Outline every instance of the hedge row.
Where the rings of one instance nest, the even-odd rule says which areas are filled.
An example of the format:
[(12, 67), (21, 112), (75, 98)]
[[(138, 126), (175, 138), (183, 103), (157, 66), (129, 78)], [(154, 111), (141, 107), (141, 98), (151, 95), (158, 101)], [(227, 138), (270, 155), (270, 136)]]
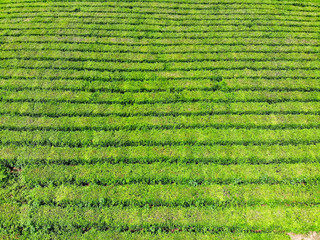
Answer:
[[(149, 223), (158, 215), (160, 216), (170, 209), (162, 208), (152, 210), (149, 216), (145, 211), (136, 209), (127, 210), (130, 215), (126, 217), (137, 218), (142, 213), (141, 217), (150, 217), (146, 224), (135, 225), (134, 219), (131, 220), (132, 224), (125, 225), (121, 222), (117, 223), (117, 218), (111, 226), (107, 216), (111, 214), (117, 215), (118, 210), (122, 216), (118, 216), (119, 219), (123, 219), (126, 210), (113, 209), (93, 210), (90, 215), (90, 209), (86, 208), (82, 210), (78, 208), (74, 209), (48, 208), (31, 208), (26, 205), (19, 206), (15, 204), (0, 204), (0, 237), (4, 239), (18, 238), (22, 235), (29, 238), (36, 239), (89, 239), (187, 239), (230, 239), (231, 236), (234, 239), (285, 239), (288, 237), (283, 233), (265, 233), (260, 230), (254, 230), (242, 232), (241, 228), (231, 228), (227, 226), (224, 231), (219, 231), (220, 228), (207, 228), (200, 225), (192, 225), (192, 222), (184, 224), (180, 222), (174, 226), (168, 222), (168, 224)], [(195, 209), (190, 210), (187, 211), (191, 216), (198, 213)], [(174, 214), (178, 213), (182, 213), (183, 209), (174, 209)], [(310, 229), (310, 223), (305, 231), (299, 230), (304, 233)], [(105, 221), (98, 222), (102, 217), (106, 217)], [(166, 216), (163, 220), (170, 220), (170, 216)], [(63, 214), (60, 219), (59, 220), (58, 214)], [(207, 217), (205, 212), (202, 217)], [(94, 228), (107, 231), (99, 231)], [(234, 229), (240, 230), (234, 233)], [(63, 217), (67, 218), (63, 222)], [(246, 211), (250, 214), (250, 210)], [(241, 216), (238, 216), (239, 221)], [(186, 217), (187, 222), (189, 217)]]
[(310, 144), (320, 143), (320, 129), (282, 129), (278, 130), (260, 129), (237, 129), (231, 128), (223, 129), (201, 128), (193, 129), (171, 129), (167, 130), (161, 129), (139, 129), (132, 131), (123, 130), (113, 131), (94, 131), (90, 130), (65, 132), (67, 131), (44, 131), (40, 130), (30, 131), (22, 131), (0, 130), (0, 144), (4, 145), (8, 145), (12, 144), (22, 146), (42, 146), (71, 147), (88, 147), (93, 146), (98, 147), (119, 146), (149, 146), (202, 145), (212, 146), (217, 145), (287, 145)]
[(62, 103), (52, 101), (43, 103), (39, 102), (15, 102), (11, 103), (5, 102), (0, 102), (0, 114), (13, 114), (25, 116), (48, 116), (52, 117), (73, 116), (91, 116), (89, 117), (104, 116), (176, 116), (180, 115), (187, 116), (196, 115), (200, 116), (229, 115), (235, 114), (239, 115), (258, 114), (268, 115), (273, 114), (281, 115), (286, 114), (311, 114), (318, 115), (320, 112), (320, 102), (284, 102), (280, 103), (258, 102), (225, 103), (205, 102), (179, 102), (167, 104), (160, 103), (150, 104), (131, 104), (127, 105), (121, 104), (110, 104), (112, 105), (103, 104), (85, 103), (87, 104), (71, 103), (64, 102)]
[(2, 47), (3, 50), (21, 50), (26, 49), (39, 50), (50, 49), (68, 51), (99, 52), (122, 53), (147, 53), (151, 54), (194, 53), (200, 54), (217, 53), (273, 53), (277, 52), (282, 53), (299, 53), (303, 54), (310, 53), (318, 54), (319, 50), (318, 39), (299, 39), (295, 38), (290, 44), (286, 43), (287, 39), (278, 37), (274, 38), (263, 37), (257, 38), (253, 38), (243, 37), (239, 38), (226, 37), (228, 38), (194, 39), (183, 38), (177, 39), (150, 39), (142, 38), (138, 42), (128, 39), (107, 37), (102, 38), (91, 36), (86, 37), (84, 42), (83, 38), (73, 37), (72, 39), (64, 38), (60, 38), (56, 36), (43, 36), (40, 38), (36, 36), (22, 36), (18, 37), (2, 37), (7, 42)]
[(230, 62), (244, 62), (253, 61), (262, 62), (273, 61), (281, 66), (284, 62), (286, 63), (291, 62), (295, 63), (299, 61), (307, 63), (317, 59), (318, 58), (317, 54), (305, 53), (248, 53), (214, 53), (216, 54), (208, 53), (191, 53), (187, 54), (183, 53), (181, 54), (174, 53), (170, 54), (163, 54), (161, 53), (156, 55), (148, 53), (115, 53), (110, 52), (104, 53), (98, 52), (70, 51), (44, 50), (40, 52), (31, 51), (27, 49), (21, 49), (23, 50), (11, 51), (1, 51), (1, 60), (25, 60), (59, 61), (66, 60), (70, 62), (81, 62), (90, 61), (99, 63), (102, 62), (111, 62), (115, 64), (120, 63), (170, 63), (203, 62), (207, 64), (209, 60), (218, 64), (223, 61), (227, 64)]
[[(225, 15), (224, 18), (219, 15), (211, 15), (215, 18), (207, 18), (211, 16), (207, 16), (202, 19), (194, 19), (190, 18), (186, 19), (177, 18), (172, 20), (172, 16), (162, 17), (158, 15), (153, 16), (143, 15), (139, 18), (144, 20), (139, 22), (137, 15), (131, 13), (129, 19), (127, 15), (119, 14), (116, 18), (111, 14), (105, 14), (101, 13), (94, 16), (84, 12), (80, 12), (76, 15), (67, 14), (62, 12), (63, 13), (58, 13), (59, 18), (53, 19), (48, 13), (46, 14), (39, 13), (36, 19), (30, 19), (30, 22), (35, 23), (42, 23), (49, 24), (54, 22), (58, 24), (67, 21), (71, 24), (75, 23), (92, 24), (110, 24), (110, 25), (127, 23), (129, 25), (159, 26), (174, 26), (191, 27), (196, 25), (200, 27), (205, 27), (212, 26), (210, 23), (214, 20), (216, 25), (225, 25), (248, 26), (275, 26), (279, 24), (279, 22), (284, 20), (283, 16), (262, 16), (250, 15), (246, 17), (242, 15), (239, 16), (235, 15)], [(296, 27), (315, 27), (319, 26), (319, 22), (308, 21), (308, 18), (291, 18), (287, 16), (286, 22), (281, 23), (281, 26)], [(4, 19), (4, 15), (0, 13), (0, 23), (7, 24), (7, 26), (17, 26), (15, 25), (31, 26), (19, 21), (19, 18), (24, 17), (28, 17), (28, 13), (24, 13), (23, 15), (9, 14)], [(128, 21), (124, 21), (126, 17)], [(254, 24), (251, 22), (254, 21)]]
[(175, 207), (179, 206), (188, 207), (194, 206), (198, 207), (203, 206), (207, 206), (213, 208), (221, 208), (235, 206), (252, 206), (267, 205), (272, 206), (279, 205), (284, 206), (307, 205), (311, 206), (320, 204), (319, 186), (306, 186), (266, 185), (252, 185), (239, 186), (217, 185), (198, 186), (172, 185), (158, 185), (132, 184), (134, 185), (114, 186), (96, 186), (94, 185), (81, 187), (79, 186), (68, 186), (64, 185), (56, 187), (37, 187), (28, 191), (28, 200), (41, 205), (54, 205), (66, 207), (71, 206), (88, 207), (119, 206), (127, 207), (160, 206)]
[(117, 24), (108, 24), (107, 22), (104, 24), (89, 23), (85, 25), (81, 22), (68, 22), (64, 23), (46, 23), (45, 25), (42, 23), (33, 23), (31, 27), (29, 23), (20, 23), (18, 27), (14, 24), (2, 24), (0, 27), (1, 30), (6, 30), (7, 32), (11, 30), (29, 30), (28, 34), (41, 29), (46, 30), (62, 29), (60, 30), (73, 29), (75, 30), (80, 29), (89, 31), (90, 30), (120, 31), (143, 31), (155, 33), (157, 32), (170, 33), (189, 33), (187, 34), (203, 32), (201, 33), (215, 32), (219, 32), (232, 31), (236, 32), (243, 31), (270, 31), (271, 26), (274, 32), (279, 32), (283, 31), (286, 32), (289, 30), (293, 31), (291, 32), (306, 32), (310, 33), (319, 32), (319, 26), (304, 26), (302, 31), (301, 30), (301, 26), (279, 25), (259, 25), (255, 24), (241, 25), (221, 22), (222, 24), (217, 23), (217, 25), (213, 26), (203, 26), (196, 24), (196, 26), (175, 26), (169, 25), (165, 26), (142, 24), (125, 24), (121, 23)]
[(59, 117), (55, 118), (45, 117), (14, 116), (8, 115), (0, 115), (0, 123), (2, 129), (19, 130), (57, 130), (64, 131), (87, 130), (126, 130), (159, 129), (201, 128), (209, 127), (212, 128), (222, 128), (249, 129), (253, 128), (264, 129), (293, 129), (320, 128), (320, 116), (316, 115), (308, 115), (304, 114), (292, 115), (277, 115), (271, 114), (269, 115), (217, 115), (197, 116), (193, 115), (189, 116), (146, 116), (124, 117), (115, 116), (103, 117)]
[[(252, 6), (256, 7), (257, 6), (261, 7), (264, 9), (269, 6), (274, 6), (275, 4), (271, 2), (265, 1), (256, 2), (252, 1), (240, 2), (242, 1), (216, 2), (209, 1), (205, 2), (194, 2), (172, 1), (156, 1), (145, 1), (149, 4), (146, 6), (141, 5), (141, 1), (110, 1), (106, 2), (98, 1), (87, 1), (83, 3), (84, 1), (63, 1), (55, 2), (54, 6), (50, 5), (48, 6), (54, 7), (80, 6), (83, 7), (127, 7), (150, 8), (150, 7), (155, 8), (176, 9), (183, 10), (191, 9), (194, 10), (206, 10), (215, 9), (218, 7), (231, 7), (231, 9), (244, 6), (252, 7)], [(280, 2), (275, 5), (282, 6), (282, 9), (292, 9), (296, 10), (299, 8), (303, 7), (303, 10), (314, 9), (320, 8), (320, 6), (316, 4), (308, 3), (299, 3), (287, 1), (288, 2)], [(10, 4), (9, 8), (36, 7), (42, 7), (47, 6), (49, 1), (25, 1), (21, 2), (17, 1)], [(68, 2), (68, 4), (63, 3)]]
[(310, 39), (318, 39), (319, 31), (296, 31), (292, 32), (288, 30), (271, 30), (267, 31), (259, 30), (250, 31), (250, 29), (241, 30), (229, 29), (212, 32), (177, 32), (173, 31), (169, 32), (153, 31), (135, 31), (99, 29), (95, 30), (85, 29), (49, 29), (21, 30), (6, 30), (2, 31), (1, 36), (5, 37), (24, 36), (22, 37), (43, 36), (52, 36), (75, 37), (97, 37), (101, 38), (108, 37), (124, 37), (134, 39), (139, 39), (143, 38), (150, 39), (164, 39), (168, 40), (185, 38), (196, 39), (206, 38), (208, 41), (212, 38), (225, 38), (232, 37), (236, 38), (240, 37), (257, 38), (261, 37), (276, 38), (278, 37), (283, 38), (288, 38), (288, 34), (291, 38)]
[(167, 71), (165, 70), (159, 71), (113, 71), (83, 70), (63, 69), (56, 68), (50, 69), (51, 68), (22, 67), (17, 68), (1, 68), (1, 73), (0, 77), (5, 78), (37, 78), (58, 79), (62, 79), (66, 78), (96, 81), (97, 80), (102, 81), (122, 81), (135, 80), (139, 81), (146, 80), (161, 80), (168, 79), (166, 80), (187, 79), (213, 79), (219, 76), (228, 79), (233, 77), (238, 78), (290, 78), (303, 79), (314, 78), (318, 79), (320, 75), (320, 70), (308, 70), (302, 69), (286, 70), (282, 69), (278, 70), (266, 69), (259, 70), (247, 69), (216, 70), (212, 71), (208, 70), (180, 71)]
[(290, 164), (282, 163), (278, 164), (256, 165), (240, 164), (242, 165), (218, 165), (209, 163), (205, 164), (197, 163), (179, 164), (155, 162), (150, 164), (133, 164), (121, 163), (117, 164), (99, 163), (92, 165), (78, 165), (74, 166), (58, 165), (29, 165), (22, 169), (21, 176), (23, 183), (32, 186), (40, 185), (42, 186), (66, 184), (85, 185), (91, 184), (106, 185), (116, 185), (140, 183), (147, 184), (170, 184), (174, 183), (195, 186), (213, 184), (230, 184), (234, 185), (251, 184), (287, 184), (291, 185), (302, 184), (310, 184), (318, 185), (320, 181), (320, 165), (317, 163), (300, 163)]
[[(76, 15), (73, 11), (77, 11), (76, 7), (69, 11), (59, 12), (47, 12), (49, 11), (34, 13), (36, 12), (12, 13), (0, 13), (0, 19), (7, 19), (7, 21), (22, 18), (37, 16), (37, 18), (41, 19), (45, 17), (52, 17), (56, 16), (60, 19), (67, 18), (79, 18), (83, 19), (88, 18), (111, 18), (120, 20), (127, 18), (130, 24), (130, 19), (139, 19), (150, 20), (152, 19), (160, 21), (170, 21), (174, 20), (174, 22), (197, 21), (200, 25), (204, 22), (212, 21), (227, 20), (251, 20), (249, 21), (258, 20), (293, 21), (307, 22), (311, 22), (316, 16), (308, 14), (301, 15), (297, 13), (293, 14), (283, 14), (283, 12), (253, 12), (249, 15), (243, 12), (225, 12), (223, 13), (217, 12), (213, 15), (175, 15), (164, 13), (153, 12), (153, 14), (143, 13), (125, 12), (127, 13), (120, 12), (114, 13), (116, 12), (84, 12), (78, 11)], [(56, 21), (59, 19), (53, 19)]]
[(320, 91), (320, 81), (317, 79), (308, 79), (307, 81), (304, 79), (245, 79), (223, 79), (221, 82), (209, 79), (201, 79), (195, 80), (184, 79), (171, 81), (163, 80), (128, 81), (110, 82), (99, 81), (77, 80), (66, 79), (62, 80), (34, 79), (12, 79), (0, 79), (0, 89), (4, 89), (13, 91), (22, 90), (34, 90), (39, 89), (58, 90), (81, 91), (95, 92), (99, 91), (104, 92), (158, 92), (165, 91), (178, 92), (184, 90), (199, 90), (210, 91), (219, 90), (228, 91), (247, 90), (256, 91), (260, 90), (269, 91)]
[(116, 72), (114, 71), (123, 72), (124, 76), (128, 72), (138, 71), (153, 72), (159, 71), (172, 72), (184, 70), (187, 72), (194, 71), (215, 70), (219, 71), (224, 70), (239, 70), (241, 69), (256, 70), (319, 70), (320, 61), (285, 61), (287, 60), (279, 61), (223, 61), (207, 61), (173, 62), (167, 63), (157, 62), (151, 63), (145, 62), (141, 63), (133, 62), (101, 62), (93, 60), (83, 61), (71, 61), (67, 59), (40, 60), (26, 59), (6, 59), (1, 61), (0, 68), (15, 68), (38, 69), (46, 68), (51, 69), (60, 69), (62, 70), (69, 69), (82, 71), (85, 70), (91, 71)]
[[(316, 13), (320, 6), (305, 6), (302, 8), (292, 5), (282, 6), (281, 10), (275, 12), (273, 7), (275, 4), (262, 5), (258, 4), (242, 4), (244, 3), (230, 5), (222, 4), (219, 6), (213, 6), (210, 8), (200, 8), (195, 6), (188, 8), (184, 5), (166, 6), (158, 6), (153, 4), (134, 6), (131, 5), (127, 6), (122, 6), (117, 3), (117, 5), (110, 6), (110, 1), (104, 5), (98, 4), (91, 5), (78, 3), (75, 7), (80, 7), (82, 12), (109, 12), (132, 13), (151, 14), (155, 12), (175, 15), (209, 15), (213, 13), (243, 13), (243, 9), (247, 9), (254, 13), (264, 12), (265, 13), (284, 13), (293, 14), (301, 16), (312, 16), (316, 17), (320, 14)], [(74, 10), (70, 8), (70, 4), (56, 5), (51, 5), (45, 4), (41, 5), (33, 4), (33, 5), (10, 7), (4, 9), (3, 13), (16, 13), (33, 12), (37, 10), (40, 12), (47, 12), (49, 8), (53, 12), (57, 11), (66, 12), (74, 12)]]
[(119, 232), (121, 233), (110, 231), (98, 231), (94, 229), (90, 229), (89, 231), (82, 234), (82, 232), (62, 233), (58, 236), (57, 233), (49, 234), (40, 231), (36, 233), (30, 235), (30, 238), (37, 240), (51, 239), (58, 237), (62, 240), (77, 240), (81, 239), (90, 240), (103, 240), (107, 239), (128, 240), (192, 240), (196, 239), (201, 240), (213, 240), (211, 239), (228, 240), (232, 239), (237, 240), (244, 240), (242, 239), (251, 240), (289, 240), (290, 238), (288, 234), (284, 233), (271, 233), (241, 232), (233, 233), (229, 232), (213, 233), (205, 233), (183, 232), (178, 229), (172, 229), (167, 232), (153, 233), (139, 231), (131, 233), (132, 232)]
[(9, 165), (22, 166), (31, 164), (44, 163), (50, 164), (54, 163), (63, 164), (79, 164), (103, 162), (114, 163), (141, 163), (164, 162), (172, 163), (176, 162), (183, 163), (214, 163), (226, 165), (231, 164), (260, 164), (283, 163), (312, 163), (319, 162), (320, 156), (320, 143), (313, 145), (284, 145), (286, 146), (277, 145), (267, 146), (269, 145), (253, 146), (236, 145), (226, 146), (217, 145), (211, 146), (192, 146), (188, 145), (176, 146), (152, 146), (120, 147), (92, 148), (94, 147), (80, 148), (42, 146), (29, 147), (31, 146), (17, 146), (9, 145), (0, 147), (1, 163)]
[(125, 53), (103, 52), (99, 52), (71, 51), (67, 50), (62, 52), (58, 50), (50, 50), (34, 51), (37, 49), (32, 49), (33, 51), (25, 49), (16, 50), (14, 49), (10, 51), (0, 51), (1, 59), (38, 60), (47, 60), (58, 61), (56, 60), (81, 61), (108, 62), (112, 62), (115, 64), (122, 62), (129, 63), (151, 63), (194, 62), (200, 62), (215, 61), (211, 64), (215, 66), (222, 61), (226, 64), (234, 62), (240, 62), (255, 61), (260, 62), (273, 60), (275, 64), (282, 64), (284, 63), (301, 61), (306, 63), (312, 60), (318, 60), (318, 54), (306, 53), (269, 53), (254, 53), (238, 52), (234, 53), (230, 52), (218, 53), (174, 53), (170, 54), (164, 53), (155, 54), (145, 53)]
[(21, 219), (22, 224), (28, 225), (38, 230), (69, 231), (76, 231), (85, 228), (85, 229), (96, 228), (100, 230), (133, 231), (142, 230), (150, 232), (164, 231), (168, 231), (179, 228), (183, 231), (202, 232), (239, 231), (254, 231), (269, 232), (273, 231), (288, 232), (301, 232), (318, 231), (320, 222), (319, 218), (320, 210), (318, 206), (312, 207), (270, 207), (264, 206), (245, 208), (212, 209), (204, 208), (169, 208), (165, 207), (153, 208), (136, 208), (124, 209), (115, 207), (98, 209), (70, 207), (63, 208), (47, 206), (31, 209), (26, 207), (22, 210), (22, 214), (25, 218)]
[[(300, 91), (244, 91), (242, 90), (230, 92), (215, 90), (209, 91), (193, 90), (182, 90), (178, 92), (171, 92), (170, 89), (164, 92), (99, 92), (80, 91), (54, 90), (43, 89), (35, 90), (10, 90), (0, 89), (1, 101), (9, 101), (46, 102), (50, 101), (61, 102), (84, 103), (98, 103), (102, 104), (107, 103), (136, 104), (168, 103), (185, 102), (203, 102), (220, 103), (243, 102), (283, 102), (287, 101), (304, 102), (320, 102), (320, 91), (312, 91), (308, 92)], [(213, 78), (214, 84), (216, 82)]]

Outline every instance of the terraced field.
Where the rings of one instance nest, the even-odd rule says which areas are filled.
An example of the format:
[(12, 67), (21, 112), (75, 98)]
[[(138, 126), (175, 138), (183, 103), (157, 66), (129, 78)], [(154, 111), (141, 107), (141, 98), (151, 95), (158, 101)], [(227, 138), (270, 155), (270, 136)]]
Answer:
[(316, 0), (108, 0), (0, 0), (0, 239), (243, 239), (291, 239), (287, 233), (301, 234), (320, 230), (320, 1)]

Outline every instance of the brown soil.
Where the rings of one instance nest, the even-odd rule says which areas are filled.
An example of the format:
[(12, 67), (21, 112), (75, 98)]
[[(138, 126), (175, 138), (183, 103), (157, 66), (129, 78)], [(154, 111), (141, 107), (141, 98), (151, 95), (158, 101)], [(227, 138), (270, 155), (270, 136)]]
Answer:
[(301, 235), (303, 234), (286, 233), (291, 237), (292, 240), (320, 240), (320, 233), (312, 232), (311, 232), (308, 234)]

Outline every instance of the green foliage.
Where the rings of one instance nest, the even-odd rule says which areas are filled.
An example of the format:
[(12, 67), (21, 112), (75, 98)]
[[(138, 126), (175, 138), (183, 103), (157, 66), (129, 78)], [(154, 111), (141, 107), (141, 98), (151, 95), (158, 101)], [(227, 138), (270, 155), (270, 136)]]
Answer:
[(26, 131), (37, 130), (78, 131), (93, 130), (97, 131), (106, 130), (136, 130), (159, 129), (180, 129), (184, 128), (189, 129), (204, 129), (210, 127), (215, 129), (226, 129), (230, 128), (239, 129), (247, 129), (253, 131), (256, 129), (283, 129), (287, 130), (294, 129), (307, 129), (318, 128), (320, 125), (320, 116), (313, 114), (288, 114), (284, 115), (276, 114), (267, 114), (261, 115), (255, 114), (227, 115), (189, 115), (185, 116), (181, 115), (177, 116), (139, 116), (123, 117), (119, 116), (97, 117), (90, 116), (86, 117), (75, 116), (73, 117), (46, 117), (40, 116), (36, 117), (28, 116), (22, 116), (0, 115), (1, 128), (4, 129)]
[(0, 6), (0, 239), (224, 239), (289, 239), (288, 232), (301, 233), (319, 231), (320, 135), (320, 44), (319, 1), (237, 0), (144, 0), (60, 0), (1, 0)]
[(146, 184), (183, 184), (191, 186), (197, 186), (215, 184), (223, 184), (227, 185), (232, 184), (295, 184), (300, 184), (319, 185), (320, 168), (318, 163), (275, 164), (263, 165), (250, 165), (246, 164), (238, 165), (195, 164), (151, 163), (153, 164), (113, 164), (103, 163), (105, 164), (83, 165), (71, 166), (55, 165), (43, 166), (31, 165), (22, 171), (21, 176), (24, 182), (29, 186), (37, 186), (35, 185), (47, 186), (50, 184), (57, 186), (64, 183), (79, 185), (95, 184), (102, 185), (120, 185), (141, 183)]
[(278, 115), (283, 114), (285, 118), (289, 114), (293, 115), (300, 114), (319, 115), (320, 102), (310, 101), (312, 102), (301, 102), (291, 101), (270, 103), (266, 102), (225, 102), (221, 103), (211, 102), (179, 102), (164, 104), (165, 103), (143, 104), (132, 104), (128, 105), (118, 104), (71, 103), (67, 102), (30, 102), (0, 102), (0, 114), (6, 114), (24, 116), (30, 116), (65, 117), (98, 117), (117, 116), (121, 117), (144, 116), (189, 116), (193, 115), (198, 116), (205, 116), (224, 115), (228, 114), (233, 115), (237, 114), (242, 115), (256, 114), (265, 115), (274, 114)]
[(64, 185), (57, 187), (50, 186), (45, 188), (39, 187), (35, 188), (29, 192), (29, 200), (36, 202), (42, 205), (53, 205), (65, 207), (68, 206), (91, 207), (119, 206), (126, 207), (141, 207), (145, 206), (156, 207), (162, 206), (173, 207), (192, 207), (190, 206), (201, 207), (205, 206), (216, 209), (234, 206), (238, 207), (243, 206), (272, 205), (316, 205), (320, 203), (320, 197), (317, 192), (318, 186), (313, 187), (309, 185), (308, 187), (299, 184), (295, 185), (254, 185), (256, 184), (240, 186), (213, 185), (197, 186), (175, 185), (153, 185), (147, 186), (144, 184), (134, 184), (136, 185), (112, 186), (100, 186), (92, 185), (80, 187), (81, 186), (70, 186)]
[(319, 153), (320, 143), (306, 145), (281, 145), (277, 144), (273, 145), (211, 145), (189, 145), (147, 146), (133, 146), (85, 147), (64, 147), (42, 146), (18, 146), (14, 145), (2, 146), (0, 149), (1, 161), (18, 166), (24, 166), (32, 164), (54, 163), (61, 164), (70, 164), (117, 163), (150, 163), (157, 162), (180, 163), (212, 163), (225, 165), (236, 164), (254, 164), (299, 163), (315, 163), (319, 161)]
[(3, 185), (8, 177), (8, 172), (7, 168), (6, 168), (2, 165), (0, 163), (0, 186)]
[[(58, 207), (44, 206), (35, 210), (31, 219), (31, 224), (37, 229), (49, 232), (54, 229), (57, 233), (66, 232), (76, 232), (83, 228), (88, 229), (95, 228), (99, 230), (108, 230), (120, 232), (131, 231), (138, 231), (142, 229), (146, 232), (154, 233), (162, 231), (169, 231), (177, 228), (187, 232), (206, 232), (217, 233), (223, 231), (250, 232), (257, 231), (268, 232), (275, 231), (280, 232), (287, 231), (306, 232), (314, 229), (314, 224), (319, 224), (319, 208), (317, 207), (263, 207), (235, 208), (231, 207), (226, 209), (213, 209), (197, 207), (184, 208), (180, 207), (176, 208), (160, 207), (148, 209), (140, 208), (120, 208), (116, 207), (99, 209), (84, 207), (68, 207), (64, 208)], [(309, 218), (304, 218), (306, 213)], [(26, 224), (24, 219), (22, 224)]]

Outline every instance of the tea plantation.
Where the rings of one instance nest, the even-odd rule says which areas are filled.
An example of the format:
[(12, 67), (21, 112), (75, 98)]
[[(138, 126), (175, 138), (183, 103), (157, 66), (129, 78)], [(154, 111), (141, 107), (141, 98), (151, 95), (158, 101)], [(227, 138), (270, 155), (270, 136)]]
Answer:
[(305, 234), (320, 231), (320, 0), (54, 0), (0, 0), (0, 239), (184, 239), (290, 239), (288, 233)]

